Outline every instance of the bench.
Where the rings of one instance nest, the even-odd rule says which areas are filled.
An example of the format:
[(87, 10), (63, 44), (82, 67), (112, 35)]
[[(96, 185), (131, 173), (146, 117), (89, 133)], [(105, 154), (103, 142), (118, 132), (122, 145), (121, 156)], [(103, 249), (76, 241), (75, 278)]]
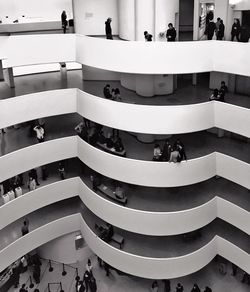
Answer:
[(108, 187), (103, 184), (102, 184), (98, 186), (97, 189), (107, 196), (116, 201), (125, 205), (127, 204), (127, 197), (122, 198), (124, 199), (118, 198), (115, 194), (115, 192), (114, 192)]
[(114, 234), (111, 239), (113, 241), (119, 245), (120, 247), (121, 250), (124, 244), (124, 237), (123, 237), (120, 235), (114, 233)]

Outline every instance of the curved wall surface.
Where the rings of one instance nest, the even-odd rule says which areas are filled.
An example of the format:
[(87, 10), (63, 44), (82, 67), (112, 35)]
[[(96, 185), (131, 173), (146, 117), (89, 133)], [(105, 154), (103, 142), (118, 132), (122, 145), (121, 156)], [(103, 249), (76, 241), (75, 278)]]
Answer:
[(60, 90), (48, 91), (20, 96), (3, 100), (0, 101), (0, 128), (6, 127), (38, 118), (56, 115), (72, 113), (76, 112), (90, 120), (109, 127), (132, 132), (151, 134), (172, 134), (187, 133), (205, 130), (214, 127), (224, 129), (250, 138), (250, 110), (248, 109), (229, 104), (214, 101), (198, 104), (178, 106), (153, 106), (124, 103), (111, 101), (106, 99), (91, 95), (78, 89), (62, 89)]
[(113, 41), (73, 34), (57, 35), (52, 35), (30, 35), (20, 36), (0, 37), (0, 59), (5, 57), (4, 64), (5, 67), (11, 67), (58, 62), (78, 62), (82, 64), (102, 69), (126, 73), (147, 74), (180, 74), (215, 71), (250, 76), (250, 43), (239, 43), (233, 42), (219, 41), (165, 42), (135, 42)]
[(203, 157), (177, 163), (147, 161), (124, 158), (107, 153), (94, 147), (87, 143), (77, 136), (72, 136), (64, 138), (56, 139), (27, 147), (0, 157), (0, 181), (3, 181), (30, 169), (56, 161), (77, 157), (84, 163), (92, 169), (106, 176), (114, 179), (132, 184), (153, 187), (175, 187), (188, 185), (207, 180), (216, 175), (220, 176), (239, 184), (244, 187), (250, 189), (249, 173), (250, 165), (242, 161), (220, 153), (215, 152)]
[(65, 234), (80, 230), (84, 238), (95, 254), (111, 265), (122, 271), (141, 277), (153, 279), (176, 278), (198, 271), (205, 266), (214, 258), (216, 254), (220, 254), (247, 272), (250, 273), (250, 255), (226, 240), (218, 236), (216, 236), (207, 244), (200, 249), (192, 253), (180, 257), (168, 258), (151, 258), (134, 255), (115, 248), (101, 240), (88, 226), (79, 213), (50, 222), (50, 223), (41, 227), (18, 239), (0, 252), (0, 270), (2, 270), (13, 262), (18, 258), (39, 246), (49, 241)]
[(27, 193), (20, 197), (7, 203), (0, 207), (0, 229), (28, 214), (38, 209), (53, 203), (76, 196), (79, 196), (83, 202), (92, 212), (105, 221), (109, 222), (122, 229), (132, 232), (146, 235), (161, 236), (183, 234), (203, 227), (218, 217), (219, 218), (233, 225), (249, 235), (250, 233), (250, 227), (248, 222), (250, 221), (250, 213), (234, 204), (219, 197), (215, 197), (211, 200), (204, 204), (194, 208), (175, 212), (153, 212), (134, 209), (116, 204), (100, 196), (91, 190), (79, 177), (69, 179), (54, 183)]

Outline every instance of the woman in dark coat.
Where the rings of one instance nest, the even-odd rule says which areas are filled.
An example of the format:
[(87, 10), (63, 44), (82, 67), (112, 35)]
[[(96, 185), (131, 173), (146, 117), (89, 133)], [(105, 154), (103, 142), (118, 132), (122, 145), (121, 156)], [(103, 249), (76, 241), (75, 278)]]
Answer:
[(67, 21), (67, 16), (65, 11), (63, 11), (61, 15), (61, 20), (63, 31), (63, 33), (66, 33)]
[(225, 26), (222, 19), (221, 21), (220, 19), (219, 29), (218, 27), (217, 36), (217, 40), (222, 40), (224, 38)]
[(110, 18), (109, 17), (105, 23), (105, 29), (106, 35), (106, 39), (113, 39), (112, 32), (111, 23), (112, 19)]
[(235, 19), (234, 22), (233, 26), (232, 24), (231, 37), (231, 41), (234, 41), (235, 36), (238, 42), (240, 41), (240, 36), (239, 38), (240, 34), (241, 28), (239, 19)]

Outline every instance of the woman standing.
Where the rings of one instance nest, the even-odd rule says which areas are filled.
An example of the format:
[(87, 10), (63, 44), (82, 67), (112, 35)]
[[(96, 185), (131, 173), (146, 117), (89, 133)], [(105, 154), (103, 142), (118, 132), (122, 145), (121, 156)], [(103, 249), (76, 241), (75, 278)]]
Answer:
[(61, 20), (63, 31), (63, 33), (66, 33), (67, 23), (68, 25), (66, 12), (64, 9), (61, 15)]
[(241, 29), (241, 28), (239, 19), (234, 19), (234, 24), (232, 25), (231, 36), (231, 41), (234, 41), (235, 36), (236, 38), (239, 43), (240, 39), (239, 37)]

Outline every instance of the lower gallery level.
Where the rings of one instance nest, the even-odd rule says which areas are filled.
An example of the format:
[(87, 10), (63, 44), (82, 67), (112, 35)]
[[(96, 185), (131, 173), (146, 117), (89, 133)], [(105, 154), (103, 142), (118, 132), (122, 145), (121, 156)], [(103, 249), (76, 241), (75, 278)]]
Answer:
[[(178, 188), (149, 188), (125, 184), (123, 186), (128, 197), (128, 207), (138, 209), (150, 211), (177, 211), (195, 207), (205, 203), (217, 195), (236, 204), (249, 211), (249, 194), (248, 190), (222, 178), (213, 178), (202, 183)], [(175, 94), (168, 96), (160, 96), (150, 99), (143, 98), (130, 91), (123, 89), (118, 82), (107, 81), (81, 81), (81, 72), (73, 71), (68, 73), (68, 80), (62, 82), (58, 73), (41, 74), (16, 77), (16, 89), (9, 89), (2, 83), (0, 87), (0, 93), (2, 99), (17, 95), (59, 88), (78, 87), (90, 93), (101, 96), (104, 85), (109, 82), (113, 86), (121, 88), (122, 97), (124, 102), (164, 105), (181, 104), (185, 96), (185, 103), (195, 103), (207, 101), (211, 92), (207, 86), (192, 87), (181, 80), (179, 89)], [(118, 231), (125, 237), (124, 251), (143, 256), (166, 257), (180, 256), (194, 251), (206, 244), (215, 234), (219, 234), (249, 253), (249, 237), (243, 232), (221, 220), (218, 219), (201, 229), (201, 236), (186, 241), (182, 235), (161, 237), (163, 238), (139, 235), (123, 230)], [(214, 151), (218, 151), (249, 163), (249, 144), (247, 140), (232, 135), (220, 138), (210, 132), (205, 131), (197, 133), (178, 135), (185, 144), (188, 160), (206, 155)], [(172, 292), (179, 281), (187, 291), (191, 290), (194, 283), (198, 283), (201, 289), (208, 285), (215, 291), (248, 291), (249, 286), (241, 282), (244, 273), (240, 269), (234, 278), (231, 274), (233, 270), (230, 263), (219, 258), (219, 262), (214, 260), (206, 267), (194, 274), (184, 277), (171, 280)], [(126, 275), (119, 275), (116, 271), (111, 269), (110, 276), (106, 277), (104, 269), (99, 267), (97, 258), (86, 244), (83, 248), (83, 257), (79, 263), (70, 263), (79, 267), (79, 274), (82, 275), (88, 258), (92, 261), (94, 275), (97, 281), (98, 291), (149, 291), (153, 281)], [(61, 217), (80, 211), (90, 227), (95, 231), (95, 222), (102, 223), (102, 220), (89, 211), (79, 199), (73, 198), (37, 210), (27, 215), (30, 222), (30, 231), (44, 224)], [(1, 134), (1, 156), (36, 143), (36, 139), (29, 136), (29, 129), (26, 124), (17, 126), (19, 127), (6, 129), (6, 134)], [(47, 140), (63, 137), (75, 134), (74, 127), (81, 121), (81, 117), (76, 114), (44, 118), (47, 134)], [(154, 143), (146, 144), (136, 140), (130, 133), (120, 132), (129, 159), (152, 160)], [(66, 178), (80, 176), (87, 185), (91, 186), (90, 176), (93, 171), (74, 158), (66, 162)], [(24, 218), (21, 218), (0, 231), (1, 235), (0, 250), (21, 236), (20, 231)], [(48, 165), (48, 177), (46, 181), (42, 180), (41, 168), (37, 169), (41, 186), (60, 180), (58, 173), (58, 163)], [(54, 274), (49, 274), (46, 270), (47, 264), (46, 260), (43, 264), (41, 283), (38, 287), (41, 292), (45, 290), (44, 283), (52, 282), (59, 278), (61, 266), (54, 270)], [(248, 96), (228, 94), (228, 102), (249, 108), (250, 104)], [(65, 291), (74, 291), (74, 274), (69, 273), (62, 281), (65, 286)], [(23, 273), (20, 280), (25, 283), (33, 269), (29, 268), (28, 272)], [(114, 181), (109, 178), (103, 177), (103, 181), (112, 188)], [(28, 176), (26, 172), (24, 176), (24, 193), (28, 192), (27, 185)], [(221, 263), (227, 267), (227, 273), (221, 272)], [(158, 281), (160, 289), (163, 289), (163, 281)], [(102, 193), (98, 192), (98, 195), (106, 198)], [(36, 286), (28, 290), (33, 291)], [(11, 289), (8, 291), (20, 291)]]

